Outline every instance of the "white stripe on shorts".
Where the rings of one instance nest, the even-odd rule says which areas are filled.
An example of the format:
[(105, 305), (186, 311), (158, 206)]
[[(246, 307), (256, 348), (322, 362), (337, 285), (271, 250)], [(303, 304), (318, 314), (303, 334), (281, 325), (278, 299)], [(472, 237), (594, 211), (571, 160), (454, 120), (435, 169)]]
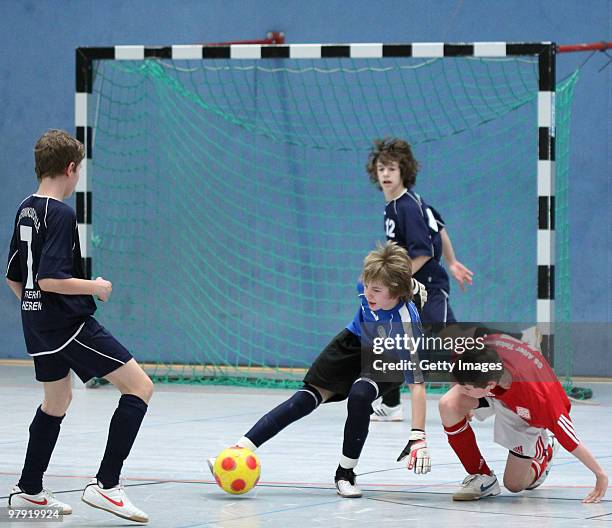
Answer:
[(102, 356), (117, 362), (121, 364), (122, 365), (126, 364), (120, 360), (104, 354), (82, 343), (76, 339), (75, 338), (75, 342), (84, 347)]
[(73, 336), (68, 339), (63, 345), (56, 349), (55, 350), (39, 352), (37, 353), (32, 353), (28, 355), (32, 356), (39, 356), (52, 354), (56, 353), (60, 351), (73, 341), (80, 332), (84, 326), (85, 322), (83, 322), (79, 327)]
[(444, 302), (444, 315), (442, 323), (446, 324), (447, 322), (448, 308), (448, 295), (444, 290), (440, 289), (441, 292), (443, 293), (445, 301)]

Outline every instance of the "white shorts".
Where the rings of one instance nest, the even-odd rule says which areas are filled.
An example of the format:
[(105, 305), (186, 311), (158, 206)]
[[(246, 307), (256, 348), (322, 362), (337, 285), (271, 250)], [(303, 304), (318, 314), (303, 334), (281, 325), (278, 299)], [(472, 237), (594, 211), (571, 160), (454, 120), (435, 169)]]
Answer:
[(494, 430), (494, 441), (498, 444), (518, 455), (538, 459), (542, 457), (548, 444), (549, 433), (546, 429), (533, 427), (501, 402), (494, 398), (486, 397), (487, 407), (481, 407), (474, 410), (474, 415), (480, 422), (495, 415)]

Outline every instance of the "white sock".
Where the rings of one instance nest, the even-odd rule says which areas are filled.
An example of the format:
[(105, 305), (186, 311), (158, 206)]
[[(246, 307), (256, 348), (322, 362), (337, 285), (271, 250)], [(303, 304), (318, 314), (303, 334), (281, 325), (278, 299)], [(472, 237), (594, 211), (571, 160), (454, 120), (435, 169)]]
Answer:
[(250, 440), (245, 436), (244, 436), (235, 444), (238, 446), (243, 448), (248, 449), (254, 452), (257, 450), (257, 446)]
[(358, 464), (359, 459), (352, 459), (347, 457), (343, 455), (341, 455), (339, 464), (342, 468), (347, 469), (354, 469)]

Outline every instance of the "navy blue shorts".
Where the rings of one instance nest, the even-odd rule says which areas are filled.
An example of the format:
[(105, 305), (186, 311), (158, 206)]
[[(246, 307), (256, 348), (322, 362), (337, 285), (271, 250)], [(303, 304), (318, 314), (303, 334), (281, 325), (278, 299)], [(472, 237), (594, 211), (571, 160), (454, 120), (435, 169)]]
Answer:
[(437, 323), (446, 324), (455, 323), (456, 321), (454, 314), (450, 306), (448, 295), (446, 292), (440, 289), (427, 289), (427, 300), (420, 314), (422, 323), (426, 324)]
[(120, 343), (102, 326), (91, 316), (84, 324), (81, 330), (61, 349), (53, 353), (33, 356), (37, 381), (44, 382), (51, 382), (60, 380), (67, 376), (70, 370), (74, 371), (82, 381), (86, 382), (95, 377), (101, 378), (112, 372), (132, 359), (130, 352)]

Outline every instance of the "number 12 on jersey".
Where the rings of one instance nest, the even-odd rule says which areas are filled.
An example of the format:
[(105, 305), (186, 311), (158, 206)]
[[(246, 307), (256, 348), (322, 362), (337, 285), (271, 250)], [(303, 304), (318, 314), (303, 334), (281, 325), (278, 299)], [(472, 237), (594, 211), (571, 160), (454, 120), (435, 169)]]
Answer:
[(389, 238), (395, 238), (395, 221), (392, 219), (387, 218), (385, 221), (385, 226), (386, 236)]

